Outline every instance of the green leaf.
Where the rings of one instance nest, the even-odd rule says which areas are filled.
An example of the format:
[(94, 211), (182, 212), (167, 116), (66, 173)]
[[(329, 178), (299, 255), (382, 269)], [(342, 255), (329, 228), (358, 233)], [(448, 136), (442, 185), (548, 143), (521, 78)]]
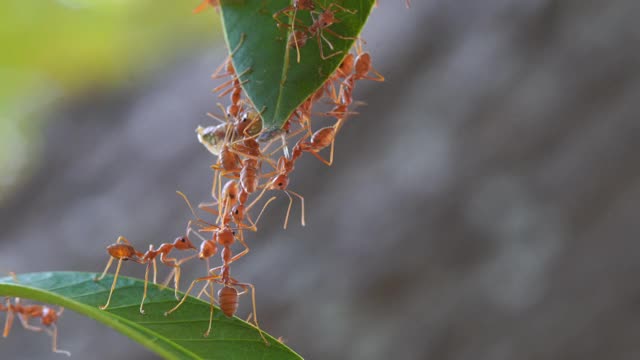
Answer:
[(125, 277), (120, 277), (109, 308), (103, 311), (97, 308), (106, 302), (113, 277), (109, 276), (98, 282), (93, 281), (96, 274), (77, 272), (45, 272), (19, 275), (17, 285), (11, 277), (0, 278), (0, 295), (32, 299), (49, 304), (59, 305), (87, 316), (108, 325), (167, 359), (301, 359), (301, 357), (272, 337), (265, 334), (270, 346), (264, 343), (255, 327), (237, 318), (227, 318), (216, 308), (211, 335), (206, 338), (202, 336), (208, 325), (210, 304), (190, 296), (180, 309), (165, 318), (164, 312), (174, 306), (177, 302), (171, 289), (161, 289), (157, 286), (150, 285), (144, 315), (140, 314), (139, 307), (144, 284), (141, 280)]
[[(355, 40), (347, 40), (325, 33), (325, 37), (333, 44), (333, 51), (324, 43), (324, 51), (325, 57), (337, 50), (343, 53), (325, 60), (320, 57), (319, 47), (316, 38), (309, 39), (305, 46), (301, 47), (301, 62), (297, 63), (295, 48), (287, 47), (290, 29), (278, 28), (272, 14), (292, 4), (292, 0), (221, 0), (222, 21), (227, 44), (231, 50), (238, 48), (233, 57), (233, 63), (237, 74), (245, 73), (240, 79), (245, 82), (243, 88), (257, 110), (263, 111), (263, 129), (268, 132), (280, 129), (296, 108), (307, 98), (320, 88), (339, 65), (352, 46)], [(315, 2), (325, 8), (333, 1), (350, 10), (356, 10), (355, 15), (336, 10), (336, 17), (341, 21), (330, 26), (329, 29), (344, 37), (355, 38), (359, 35), (374, 5), (374, 0), (324, 0)], [(311, 17), (308, 11), (298, 11), (297, 17), (307, 25), (312, 23)], [(283, 15), (282, 21), (288, 21)]]

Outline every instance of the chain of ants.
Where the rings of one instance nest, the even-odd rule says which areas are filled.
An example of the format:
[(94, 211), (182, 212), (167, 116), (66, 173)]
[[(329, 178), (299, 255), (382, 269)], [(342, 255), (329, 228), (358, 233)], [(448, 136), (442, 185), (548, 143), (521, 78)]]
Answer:
[[(144, 290), (139, 310), (143, 315), (151, 268), (153, 268), (153, 283), (157, 284), (157, 260), (171, 269), (171, 274), (162, 285), (166, 286), (173, 278), (177, 305), (164, 313), (166, 317), (181, 306), (198, 283), (205, 283), (197, 298), (207, 295), (210, 301), (209, 322), (204, 337), (211, 333), (214, 307), (216, 302), (225, 316), (232, 317), (236, 313), (241, 295), (251, 292), (253, 311), (247, 320), (252, 320), (265, 344), (269, 344), (260, 328), (256, 312), (255, 288), (253, 284), (239, 281), (230, 275), (230, 265), (248, 254), (250, 249), (244, 238), (244, 230), (256, 232), (259, 220), (265, 209), (276, 197), (268, 198), (254, 222), (250, 213), (268, 191), (281, 191), (290, 199), (283, 226), (286, 230), (293, 202), (292, 194), (301, 201), (301, 224), (305, 226), (304, 197), (288, 187), (297, 160), (305, 153), (312, 155), (328, 166), (332, 166), (335, 137), (350, 114), (358, 114), (348, 109), (354, 105), (352, 94), (358, 80), (384, 81), (383, 77), (373, 69), (370, 54), (362, 50), (362, 41), (358, 40), (355, 53), (348, 53), (332, 76), (312, 95), (295, 110), (284, 125), (279, 135), (265, 141), (261, 138), (262, 122), (261, 113), (244, 97), (241, 78), (244, 73), (236, 74), (231, 59), (244, 40), (244, 34), (241, 42), (211, 78), (230, 78), (213, 90), (221, 97), (228, 95), (230, 103), (226, 108), (219, 104), (223, 117), (207, 114), (221, 123), (217, 125), (196, 129), (198, 139), (218, 160), (211, 166), (214, 171), (211, 193), (214, 202), (199, 204), (198, 208), (217, 217), (213, 223), (200, 218), (186, 196), (180, 192), (195, 219), (187, 223), (185, 233), (170, 243), (163, 243), (156, 249), (151, 244), (146, 252), (137, 251), (123, 235), (106, 248), (110, 258), (102, 274), (94, 279), (101, 281), (117, 259), (117, 264), (107, 301), (100, 309), (104, 310), (109, 307), (123, 261), (131, 261), (145, 266)], [(336, 13), (355, 14), (335, 2), (323, 9), (311, 0), (294, 0), (293, 4), (278, 11), (273, 16), (277, 26), (290, 28), (289, 47), (295, 47), (300, 62), (300, 49), (312, 38), (317, 38), (321, 59), (327, 59), (342, 53), (338, 51), (325, 56), (323, 42), (334, 50), (325, 33), (343, 39), (355, 39), (342, 36), (328, 28), (338, 21)], [(57, 321), (64, 309), (55, 310), (48, 305), (22, 305), (20, 298), (6, 298), (4, 304), (0, 303), (0, 312), (7, 312), (3, 336), (7, 338), (16, 315), (24, 328), (32, 331), (48, 333), (52, 338), (52, 351), (70, 356), (68, 351), (57, 349)], [(183, 296), (179, 296), (181, 265), (196, 257), (207, 262), (207, 275), (193, 280)], [(334, 108), (319, 115), (335, 118), (334, 124), (312, 131), (311, 122), (314, 105), (327, 100)], [(296, 18), (297, 11), (309, 11), (314, 22), (308, 27)], [(198, 253), (179, 260), (170, 256), (173, 250), (182, 251), (194, 250)], [(206, 0), (193, 12), (200, 12), (210, 5), (217, 8), (219, 0)], [(209, 262), (219, 252), (223, 264), (210, 269)], [(202, 241), (198, 248), (191, 242), (190, 235), (194, 235)], [(40, 319), (42, 326), (29, 325), (29, 319)], [(244, 250), (234, 254), (232, 248), (237, 242)], [(215, 298), (213, 291), (213, 283), (222, 285)], [(329, 160), (318, 154), (328, 148)], [(211, 238), (205, 238), (199, 232), (212, 232)], [(281, 17), (290, 18), (290, 22), (283, 22)], [(290, 151), (288, 144), (296, 142)], [(281, 145), (271, 149), (279, 140)], [(281, 151), (282, 155), (274, 156)]]

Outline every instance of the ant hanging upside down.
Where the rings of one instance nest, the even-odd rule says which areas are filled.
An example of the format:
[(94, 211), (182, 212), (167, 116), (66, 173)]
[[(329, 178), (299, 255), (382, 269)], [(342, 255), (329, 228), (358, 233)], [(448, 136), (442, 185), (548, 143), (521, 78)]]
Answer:
[[(61, 306), (56, 312), (52, 307), (45, 305), (23, 305), (20, 298), (14, 298), (13, 302), (7, 297), (4, 304), (0, 303), (0, 312), (7, 312), (3, 334), (4, 338), (8, 337), (13, 324), (15, 316), (20, 320), (21, 324), (25, 329), (36, 332), (45, 332), (52, 337), (52, 352), (72, 356), (69, 351), (62, 350), (57, 348), (57, 328), (56, 323), (65, 310)], [(36, 326), (29, 324), (29, 320), (33, 318), (39, 318), (42, 326)], [(10, 273), (16, 283), (18, 282), (15, 273)]]

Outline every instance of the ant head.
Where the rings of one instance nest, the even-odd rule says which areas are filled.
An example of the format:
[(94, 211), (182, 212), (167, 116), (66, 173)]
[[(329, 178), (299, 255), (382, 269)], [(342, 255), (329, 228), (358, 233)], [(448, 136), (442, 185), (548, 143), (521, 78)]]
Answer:
[(270, 189), (275, 190), (284, 190), (288, 187), (289, 179), (288, 175), (284, 174), (280, 174), (273, 179), (270, 185)]
[(176, 238), (173, 243), (176, 249), (180, 250), (197, 249), (191, 242), (187, 236), (183, 236)]
[(240, 204), (235, 204), (231, 210), (231, 215), (236, 223), (240, 223), (244, 217), (244, 212), (245, 208), (244, 205)]
[(43, 306), (42, 311), (41, 323), (46, 326), (50, 326), (52, 324), (57, 321), (57, 313), (47, 306)]
[(330, 11), (325, 11), (321, 16), (319, 20), (320, 24), (322, 28), (326, 28), (332, 25), (333, 24), (338, 23), (341, 21), (337, 18), (336, 18), (334, 13)]
[(198, 255), (199, 258), (202, 259), (210, 258), (216, 254), (218, 250), (216, 245), (215, 242), (211, 241), (205, 241), (201, 243), (200, 249)]

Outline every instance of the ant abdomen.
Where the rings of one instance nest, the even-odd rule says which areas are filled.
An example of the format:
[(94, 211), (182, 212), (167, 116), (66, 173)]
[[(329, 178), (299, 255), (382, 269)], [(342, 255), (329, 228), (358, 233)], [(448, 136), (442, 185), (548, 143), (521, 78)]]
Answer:
[(312, 136), (310, 142), (315, 149), (319, 150), (324, 148), (331, 144), (333, 140), (335, 133), (335, 127), (325, 127), (315, 132)]
[(222, 312), (228, 317), (232, 317), (236, 312), (238, 308), (239, 298), (239, 294), (237, 290), (233, 287), (225, 286), (218, 291), (218, 298)]
[(136, 256), (136, 250), (131, 245), (125, 244), (114, 244), (107, 246), (107, 250), (109, 255), (117, 259), (127, 260), (132, 257)]

